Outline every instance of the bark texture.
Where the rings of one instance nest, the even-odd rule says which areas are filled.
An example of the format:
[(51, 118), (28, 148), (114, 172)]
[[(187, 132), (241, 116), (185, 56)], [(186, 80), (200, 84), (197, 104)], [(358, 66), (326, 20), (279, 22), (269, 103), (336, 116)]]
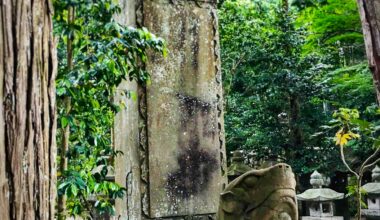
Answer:
[(50, 0), (0, 0), (0, 7), (0, 185), (0, 199), (1, 219), (53, 219), (55, 202), (56, 188), (55, 162), (56, 148), (55, 134), (56, 130), (55, 90), (56, 60), (55, 42), (52, 36), (52, 21), (51, 17), (53, 10)]
[(357, 0), (359, 12), (360, 14), (363, 31), (364, 38), (365, 42), (366, 53), (368, 58), (369, 64), (370, 69), (373, 75), (374, 86), (375, 86), (377, 97), (377, 102), (380, 103), (380, 42), (380, 0)]

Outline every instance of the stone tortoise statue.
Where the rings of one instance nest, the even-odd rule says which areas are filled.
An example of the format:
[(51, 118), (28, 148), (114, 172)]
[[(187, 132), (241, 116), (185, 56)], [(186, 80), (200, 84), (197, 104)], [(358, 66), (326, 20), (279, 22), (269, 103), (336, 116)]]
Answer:
[(290, 166), (283, 163), (264, 169), (248, 171), (230, 183), (221, 194), (220, 197), (219, 209), (217, 215), (217, 220), (298, 220), (298, 211), (295, 188), (296, 184), (295, 177)]

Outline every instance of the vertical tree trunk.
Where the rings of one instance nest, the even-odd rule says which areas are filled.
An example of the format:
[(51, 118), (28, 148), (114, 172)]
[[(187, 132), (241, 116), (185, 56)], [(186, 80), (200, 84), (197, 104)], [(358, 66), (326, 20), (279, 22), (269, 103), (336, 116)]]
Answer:
[(373, 80), (377, 96), (377, 102), (380, 103), (380, 42), (380, 0), (357, 0), (359, 12), (360, 14), (364, 37), (367, 57), (368, 57), (369, 65), (371, 71), (373, 75)]
[[(70, 126), (68, 123), (65, 127), (62, 127), (62, 142), (60, 152), (60, 156), (59, 171), (62, 175), (68, 168), (68, 159), (66, 156), (66, 154), (69, 149)], [(74, 34), (69, 34), (72, 36), (67, 36), (67, 67), (68, 71), (72, 71), (73, 67), (73, 42)], [(65, 195), (58, 195), (57, 207), (58, 219), (64, 218), (65, 214), (66, 204), (66, 200)], [(73, 25), (75, 21), (75, 9), (73, 6), (69, 6), (68, 11), (67, 25)], [(71, 98), (67, 96), (64, 100), (65, 111), (66, 115), (70, 115), (71, 105)]]
[[(287, 150), (286, 155), (287, 158), (299, 158), (299, 149), (303, 147), (304, 142), (303, 137), (303, 133), (302, 129), (299, 124), (301, 116), (300, 103), (299, 98), (297, 94), (289, 93), (289, 117), (290, 139), (290, 143), (293, 150)], [(286, 20), (289, 16), (289, 0), (282, 0), (282, 9), (284, 13), (284, 20)], [(292, 56), (292, 50), (291, 45), (286, 45), (285, 50), (288, 57)], [(285, 32), (294, 31), (286, 25), (282, 31)]]
[(53, 9), (50, 0), (19, 1), (9, 0), (0, 0), (0, 7), (0, 197), (1, 219), (53, 219), (54, 215), (56, 188), (55, 160), (56, 150), (55, 137), (56, 125), (55, 92), (56, 59), (55, 42), (52, 36), (52, 21), (51, 16)]
[[(302, 129), (301, 129), (299, 124), (300, 120), (300, 109), (299, 98), (295, 95), (291, 95), (289, 100), (290, 110), (290, 118), (289, 122), (290, 126), (291, 140), (292, 147), (299, 149), (304, 146), (303, 145), (303, 134)], [(298, 155), (293, 155), (296, 156), (300, 156)]]

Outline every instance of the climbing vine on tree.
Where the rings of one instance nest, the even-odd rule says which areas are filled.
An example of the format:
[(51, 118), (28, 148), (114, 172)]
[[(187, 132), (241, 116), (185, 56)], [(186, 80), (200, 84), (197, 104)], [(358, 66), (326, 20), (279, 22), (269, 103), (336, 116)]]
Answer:
[(111, 0), (99, 0), (95, 1), (79, 0), (55, 0), (54, 5), (55, 9), (54, 22), (54, 28), (58, 41), (59, 73), (56, 81), (57, 87), (58, 119), (58, 133), (57, 137), (59, 149), (58, 163), (61, 167), (58, 171), (59, 211), (58, 216), (62, 218), (66, 215), (80, 215), (86, 217), (93, 217), (101, 215), (114, 213), (113, 200), (122, 197), (125, 192), (123, 187), (108, 178), (113, 171), (114, 158), (123, 152), (113, 150), (112, 143), (112, 131), (114, 116), (122, 108), (129, 107), (119, 103), (114, 103), (113, 95), (117, 92), (132, 98), (135, 94), (125, 91), (116, 91), (116, 87), (123, 80), (136, 80), (142, 84), (149, 82), (149, 75), (143, 68), (144, 64), (148, 59), (146, 50), (151, 49), (165, 54), (165, 46), (163, 41), (145, 29), (138, 29), (122, 26), (113, 20), (113, 15), (120, 12), (120, 8)]

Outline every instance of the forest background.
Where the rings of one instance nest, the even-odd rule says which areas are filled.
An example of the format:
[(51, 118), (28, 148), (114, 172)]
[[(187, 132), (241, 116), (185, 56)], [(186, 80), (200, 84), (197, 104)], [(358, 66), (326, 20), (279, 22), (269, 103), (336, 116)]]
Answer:
[[(308, 173), (317, 170), (329, 174), (344, 169), (339, 157), (339, 148), (335, 146), (334, 135), (325, 131), (333, 118), (333, 113), (340, 108), (357, 108), (364, 118), (375, 121), (376, 97), (366, 55), (359, 14), (355, 0), (321, 0), (317, 1), (297, 0), (287, 3), (280, 1), (225, 1), (220, 7), (220, 23), (222, 54), (222, 61), (226, 108), (226, 117), (227, 145), (228, 151), (242, 149), (256, 152), (255, 158), (281, 160), (291, 164), (297, 174)], [(350, 160), (353, 164), (359, 163), (373, 150), (368, 140), (363, 139), (351, 142), (348, 149)]]
[[(302, 191), (310, 187), (308, 181), (311, 172), (317, 170), (332, 178), (331, 187), (338, 191), (360, 195), (355, 178), (348, 178), (350, 175), (341, 159), (341, 153), (345, 151), (345, 158), (353, 170), (359, 169), (363, 161), (376, 150), (379, 128), (376, 95), (366, 53), (361, 22), (356, 0), (334, 0), (250, 1), (240, 0), (238, 1), (223, 1), (219, 11), (223, 76), (226, 105), (225, 111), (227, 150), (230, 154), (235, 150), (243, 150), (247, 162), (254, 166), (261, 161), (281, 161), (292, 165), (298, 179), (298, 190)], [(355, 196), (360, 199), (356, 202), (349, 200), (350, 205), (341, 202), (337, 207), (347, 207), (337, 211), (342, 215), (355, 215), (354, 207), (364, 206), (360, 196)], [(351, 132), (344, 141), (338, 130)], [(360, 139), (358, 133), (364, 130), (370, 131)], [(369, 180), (368, 172), (358, 179)], [(340, 127), (343, 121), (348, 122), (344, 128)], [(350, 213), (345, 212), (349, 206)]]

